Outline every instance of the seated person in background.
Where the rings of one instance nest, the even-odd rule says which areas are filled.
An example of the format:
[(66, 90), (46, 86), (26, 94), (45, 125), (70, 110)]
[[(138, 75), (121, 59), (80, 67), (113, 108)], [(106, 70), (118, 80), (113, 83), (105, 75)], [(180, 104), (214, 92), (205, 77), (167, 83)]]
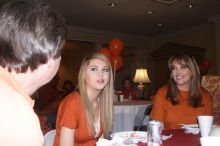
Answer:
[(67, 96), (68, 94), (72, 92), (75, 88), (75, 87), (72, 82), (71, 80), (65, 80), (63, 84), (63, 85), (61, 93), (63, 97)]
[(58, 98), (62, 97), (61, 96), (60, 92), (57, 88), (57, 87), (59, 80), (59, 76), (57, 73), (54, 78), (47, 84), (43, 86), (35, 92), (33, 96), (32, 96), (35, 100), (35, 104), (34, 108), (38, 113), (38, 111), (40, 112), (44, 111), (44, 113), (50, 113), (51, 111), (46, 110), (46, 107), (52, 102)]
[[(125, 99), (127, 99), (131, 98), (131, 100), (139, 100), (140, 98), (138, 96), (138, 92), (133, 85), (133, 82), (128, 79), (125, 79), (123, 83), (123, 88), (121, 94), (123, 94)], [(132, 97), (129, 97), (130, 96)]]
[(170, 77), (168, 85), (163, 87), (158, 90), (154, 98), (153, 108), (150, 115), (150, 119), (154, 120), (158, 120), (164, 123), (164, 129), (173, 129), (180, 128), (180, 124), (197, 124), (197, 116), (202, 115), (212, 115), (212, 100), (209, 92), (202, 88), (200, 84), (200, 72), (198, 67), (194, 58), (187, 55), (177, 55), (179, 56), (174, 56), (169, 59), (168, 65), (170, 72)]
[[(74, 90), (74, 86), (71, 80), (65, 80), (64, 82), (62, 91), (60, 91), (57, 89), (58, 81), (59, 83), (59, 78), (58, 74), (52, 79), (53, 80), (38, 90), (35, 94), (36, 100), (35, 109), (38, 114), (41, 122), (42, 120), (41, 126), (43, 133), (45, 133), (52, 128), (54, 129), (55, 128), (57, 113), (59, 105), (65, 96)], [(47, 125), (50, 127), (46, 128), (48, 126), (44, 124), (49, 124)]]
[(102, 136), (108, 138), (111, 131), (112, 131), (112, 127), (113, 87), (113, 75), (111, 65), (107, 57), (99, 53), (94, 53), (84, 58), (80, 68), (78, 79), (78, 86), (77, 90), (67, 95), (61, 103), (59, 107), (56, 124), (56, 134), (54, 142), (54, 146), (95, 146), (98, 139)]
[[(42, 121), (44, 121), (46, 120), (51, 127), (51, 128), (55, 128), (56, 118), (58, 107), (62, 99), (62, 96), (60, 92), (57, 88), (58, 83), (59, 81), (59, 77), (57, 73), (56, 76), (47, 84), (42, 87), (35, 93), (33, 97), (35, 98), (35, 104), (34, 108), (37, 113), (39, 113), (38, 115), (40, 119), (43, 117), (44, 117)], [(44, 133), (48, 131), (43, 131), (47, 128), (42, 128), (48, 126), (44, 124), (47, 122), (43, 122), (45, 123), (41, 123), (41, 127), (43, 132)]]

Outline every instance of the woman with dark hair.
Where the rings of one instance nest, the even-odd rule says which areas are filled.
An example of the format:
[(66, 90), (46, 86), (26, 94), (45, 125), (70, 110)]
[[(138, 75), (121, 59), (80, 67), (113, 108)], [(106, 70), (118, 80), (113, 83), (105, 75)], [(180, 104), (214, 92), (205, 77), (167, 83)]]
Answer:
[(170, 72), (170, 77), (168, 85), (163, 87), (158, 90), (155, 97), (152, 111), (150, 117), (152, 119), (161, 121), (164, 125), (164, 129), (173, 129), (180, 128), (180, 124), (197, 124), (197, 116), (202, 115), (212, 115), (212, 101), (209, 92), (202, 88), (200, 84), (200, 72), (197, 64), (193, 57), (186, 55), (178, 55), (176, 56), (172, 56), (169, 60), (168, 65)]

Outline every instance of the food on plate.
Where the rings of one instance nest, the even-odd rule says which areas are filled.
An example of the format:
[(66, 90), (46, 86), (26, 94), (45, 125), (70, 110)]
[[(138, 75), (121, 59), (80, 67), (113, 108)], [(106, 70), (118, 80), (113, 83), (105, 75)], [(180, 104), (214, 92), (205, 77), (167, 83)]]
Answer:
[(112, 139), (115, 135), (116, 135), (122, 138), (147, 138), (147, 132), (137, 131), (129, 131), (125, 132), (119, 132), (111, 134)]
[(117, 137), (121, 138), (124, 144), (131, 143), (136, 143), (141, 142), (146, 143), (147, 141), (147, 132), (141, 131), (127, 131), (125, 132), (117, 132), (110, 135), (111, 137), (111, 138), (115, 139), (113, 138)]

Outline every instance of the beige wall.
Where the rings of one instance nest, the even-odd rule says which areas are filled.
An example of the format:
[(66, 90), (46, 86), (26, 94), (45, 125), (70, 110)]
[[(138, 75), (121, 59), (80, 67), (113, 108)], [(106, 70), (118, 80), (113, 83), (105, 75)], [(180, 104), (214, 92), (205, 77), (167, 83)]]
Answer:
[(207, 25), (196, 28), (189, 30), (184, 31), (169, 35), (163, 36), (156, 38), (153, 39), (151, 49), (154, 50), (160, 47), (169, 42), (172, 42), (187, 45), (203, 48), (206, 48), (205, 58), (209, 58), (212, 61), (213, 65), (211, 69), (210, 70), (210, 74), (216, 74), (216, 60), (215, 53), (216, 55), (215, 44), (215, 36), (214, 25), (210, 24), (211, 25)]
[[(166, 44), (169, 42), (177, 43), (187, 45), (203, 48), (206, 48), (205, 58), (207, 58), (211, 60), (212, 62), (212, 66), (210, 70), (209, 69), (209, 74), (211, 74), (216, 75), (220, 73), (218, 71), (219, 67), (217, 66), (216, 43), (216, 30), (214, 24), (210, 23), (210, 24), (194, 28), (187, 30), (182, 31), (167, 35), (157, 37), (153, 38), (152, 39), (151, 43), (149, 48), (150, 48), (149, 52), (152, 52), (157, 49)], [(157, 77), (153, 76), (152, 78), (153, 82), (156, 82)], [(151, 61), (149, 61), (153, 64), (153, 58), (149, 57)], [(156, 90), (153, 85), (152, 89), (154, 93)], [(152, 67), (152, 74), (154, 75), (153, 70), (154, 72), (153, 66)], [(220, 25), (218, 28), (220, 29)], [(220, 37), (220, 33), (218, 33), (219, 35)], [(147, 44), (148, 46), (150, 45), (148, 44)], [(149, 55), (149, 53), (148, 54), (145, 55)], [(220, 42), (219, 45), (220, 47)]]
[(76, 85), (77, 85), (78, 76), (78, 72), (80, 67), (81, 62), (85, 55), (89, 53), (94, 51), (95, 45), (94, 43), (82, 41), (75, 41), (67, 40), (63, 50), (61, 64), (58, 73), (60, 78), (59, 87), (61, 87), (64, 80), (72, 80), (73, 84)]
[[(135, 63), (134, 61), (135, 66), (139, 66), (139, 65), (143, 66), (147, 66), (146, 60), (148, 59), (145, 55), (148, 48), (146, 44), (150, 44), (150, 39), (146, 37), (144, 37), (132, 35), (117, 33), (105, 31), (100, 31), (88, 29), (84, 29), (75, 27), (69, 27), (68, 30), (68, 38), (73, 40), (77, 40), (84, 41), (93, 42), (96, 44), (96, 48), (97, 50), (101, 48), (103, 44), (108, 44), (109, 41), (113, 38), (121, 38), (126, 46), (131, 46), (135, 48), (135, 52), (134, 50), (135, 56)], [(122, 51), (131, 51), (125, 49)]]
[[(197, 27), (167, 35), (151, 38), (136, 36), (125, 34), (116, 33), (104, 31), (100, 31), (81, 28), (73, 27), (68, 27), (68, 38), (73, 40), (77, 40), (91, 42), (95, 43), (95, 51), (101, 48), (103, 44), (107, 44), (112, 38), (120, 38), (124, 41), (124, 45), (131, 46), (136, 50), (122, 50), (127, 51), (134, 52), (134, 59), (133, 68), (142, 67), (147, 68), (149, 73), (149, 77), (150, 77), (153, 83), (146, 85), (148, 94), (154, 94), (155, 90), (154, 85), (154, 69), (152, 65), (153, 64), (153, 60), (150, 54), (155, 50), (159, 48), (169, 42), (172, 42), (182, 44), (189, 45), (197, 47), (206, 48), (207, 50), (204, 57), (211, 59), (212, 63), (212, 67), (210, 70), (209, 74), (219, 74), (220, 66), (219, 68), (219, 63), (215, 63), (220, 60), (218, 59), (216, 54), (220, 50), (215, 48), (220, 46), (220, 23), (211, 23), (206, 25)], [(122, 78), (123, 74), (117, 72), (118, 78)], [(120, 84), (122, 83), (117, 83)]]
[(220, 19), (219, 21), (215, 21), (215, 29), (216, 43), (216, 54), (215, 55), (216, 59), (217, 73), (219, 76), (220, 74), (220, 56), (219, 58), (220, 50)]

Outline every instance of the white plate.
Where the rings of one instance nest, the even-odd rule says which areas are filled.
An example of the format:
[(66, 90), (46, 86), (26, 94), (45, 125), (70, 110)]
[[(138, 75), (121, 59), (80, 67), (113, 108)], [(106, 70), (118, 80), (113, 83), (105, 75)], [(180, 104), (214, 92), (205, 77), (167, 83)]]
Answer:
[(182, 126), (180, 127), (184, 129), (187, 128), (199, 128), (198, 124), (179, 124)]
[(185, 133), (189, 133), (198, 134), (200, 130), (198, 126), (198, 124), (180, 124), (182, 129), (185, 129)]
[[(184, 129), (187, 128), (199, 128), (199, 125), (197, 124), (180, 124), (182, 126), (180, 127)], [(213, 128), (217, 127), (215, 126), (217, 125), (212, 125)]]
[(127, 131), (123, 132), (119, 132), (113, 133), (109, 136), (112, 138), (114, 138), (116, 135), (121, 138), (125, 140), (125, 141), (128, 140), (128, 139), (133, 141), (133, 143), (143, 142), (147, 142), (147, 132), (141, 131)]

